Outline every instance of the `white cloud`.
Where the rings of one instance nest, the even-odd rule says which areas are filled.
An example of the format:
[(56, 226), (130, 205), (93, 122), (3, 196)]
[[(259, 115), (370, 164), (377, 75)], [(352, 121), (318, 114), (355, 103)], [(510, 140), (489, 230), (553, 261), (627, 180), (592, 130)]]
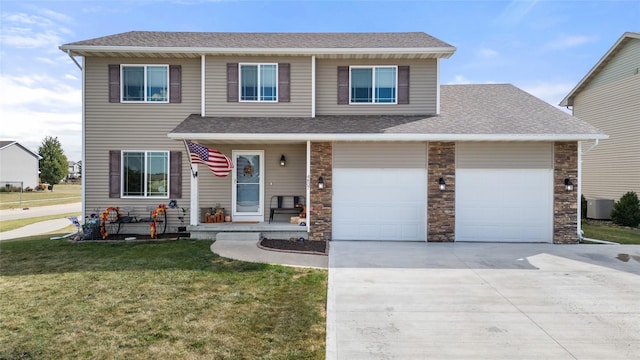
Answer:
[(574, 47), (579, 46), (596, 40), (592, 37), (580, 35), (562, 35), (557, 38), (547, 43), (547, 47), (554, 49), (562, 49)]
[(495, 50), (488, 48), (483, 47), (478, 50), (478, 52), (481, 57), (488, 58), (493, 58), (498, 56), (499, 54), (499, 52)]
[(464, 77), (463, 75), (455, 75), (454, 80), (447, 83), (448, 85), (461, 84), (471, 84), (472, 82)]
[(3, 126), (2, 135), (4, 139), (17, 141), (35, 151), (45, 136), (54, 136), (58, 137), (68, 158), (76, 161), (81, 159), (81, 90), (65, 84), (47, 75), (15, 76), (7, 76), (3, 74), (0, 77), (0, 117), (8, 126)]
[(557, 83), (542, 82), (538, 83), (520, 86), (523, 90), (547, 102), (552, 105), (557, 107), (561, 101), (573, 88), (576, 85), (572, 83)]
[(3, 23), (3, 28), (0, 34), (0, 45), (19, 48), (35, 48), (56, 46), (62, 42), (61, 33), (70, 33), (70, 30), (50, 19), (52, 15), (55, 19), (66, 17), (66, 16), (40, 8), (40, 13), (44, 13), (48, 16), (43, 16), (21, 13), (3, 13), (0, 19)]

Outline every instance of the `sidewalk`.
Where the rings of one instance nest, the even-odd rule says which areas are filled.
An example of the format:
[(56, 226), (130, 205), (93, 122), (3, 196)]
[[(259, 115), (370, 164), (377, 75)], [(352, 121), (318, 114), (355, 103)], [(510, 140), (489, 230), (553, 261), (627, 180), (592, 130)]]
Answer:
[[(55, 205), (30, 208), (29, 210), (18, 209), (0, 210), (0, 221), (20, 219), (71, 213), (77, 212), (81, 213), (81, 203), (73, 203), (69, 204)], [(32, 224), (16, 229), (8, 231), (0, 232), (0, 241), (44, 234), (56, 231), (65, 228), (72, 223), (66, 218), (62, 218), (44, 221)]]
[(328, 256), (322, 255), (293, 253), (265, 250), (258, 247), (255, 241), (247, 240), (217, 240), (210, 247), (211, 251), (223, 257), (243, 261), (298, 267), (304, 267), (326, 269), (328, 268)]

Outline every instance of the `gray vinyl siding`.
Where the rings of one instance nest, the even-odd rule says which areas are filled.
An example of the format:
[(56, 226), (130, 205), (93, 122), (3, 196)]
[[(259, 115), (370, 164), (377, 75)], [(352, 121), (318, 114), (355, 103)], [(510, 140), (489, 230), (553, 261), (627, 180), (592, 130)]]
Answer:
[[(264, 215), (268, 222), (269, 210), (269, 202), (272, 195), (296, 195), (305, 196), (306, 192), (306, 144), (282, 144), (266, 145), (226, 144), (215, 146), (215, 149), (220, 151), (230, 157), (233, 150), (264, 150), (265, 184)], [(214, 208), (218, 203), (225, 208), (225, 213), (231, 215), (232, 205), (232, 175), (230, 174), (226, 177), (217, 177), (204, 166), (198, 165), (199, 208)], [(282, 167), (279, 162), (281, 155), (286, 155), (286, 166)], [(202, 219), (201, 213), (198, 219)]]
[(637, 76), (640, 69), (640, 39), (636, 39), (630, 38), (626, 43), (622, 45), (618, 52), (611, 56), (603, 69), (596, 73), (582, 91), (586, 91), (592, 89), (630, 77)]
[[(189, 157), (186, 153), (182, 142), (168, 139), (167, 134), (190, 114), (200, 112), (200, 59), (94, 58), (89, 57), (84, 60), (85, 74), (85, 137), (86, 145), (84, 162), (86, 203), (85, 208), (87, 214), (100, 213), (108, 206), (135, 207), (136, 211), (146, 212), (145, 208), (149, 206), (154, 207), (162, 203), (167, 204), (170, 199), (123, 199), (109, 198), (109, 151), (113, 150), (182, 151), (182, 199), (177, 199), (180, 207), (189, 208), (190, 183), (189, 178)], [(109, 103), (108, 84), (108, 64), (132, 64), (134, 63), (182, 65), (182, 102), (157, 104), (143, 103)], [(168, 231), (176, 231), (175, 227), (180, 225), (175, 208), (168, 210), (169, 226)], [(141, 233), (148, 233), (148, 225), (138, 227)]]
[[(366, 59), (318, 59), (316, 63), (316, 115), (341, 115), (345, 114), (356, 115), (368, 115), (391, 114), (401, 115), (426, 114), (435, 114), (437, 105), (437, 61), (433, 59), (413, 60), (400, 60), (382, 59), (378, 60)], [(357, 65), (406, 65), (410, 67), (409, 76), (410, 80), (409, 91), (409, 104), (358, 104), (338, 105), (337, 98), (337, 66), (355, 66)]]
[(625, 193), (629, 191), (640, 192), (640, 74), (634, 74), (624, 78), (582, 91), (576, 96), (573, 110), (575, 116), (597, 127), (610, 137), (605, 140), (601, 140), (598, 146), (591, 148), (594, 142), (584, 142), (583, 147), (582, 184), (582, 193), (587, 197), (596, 197), (617, 200)]
[[(300, 117), (310, 117), (312, 92), (311, 81), (311, 57), (215, 57), (207, 56), (205, 69), (206, 95), (205, 106), (206, 116), (255, 117), (277, 117), (281, 116)], [(227, 63), (290, 63), (290, 102), (227, 102)]]
[(456, 168), (475, 169), (553, 169), (553, 143), (542, 142), (459, 142), (456, 145)]
[(333, 168), (426, 168), (426, 160), (427, 148), (426, 143), (334, 143), (334, 149)]

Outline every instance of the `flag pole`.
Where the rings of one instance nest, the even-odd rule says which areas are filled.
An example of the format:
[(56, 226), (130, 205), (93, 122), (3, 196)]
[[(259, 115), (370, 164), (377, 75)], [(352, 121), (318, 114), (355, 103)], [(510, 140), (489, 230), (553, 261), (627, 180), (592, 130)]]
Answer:
[(183, 138), (183, 142), (189, 156), (189, 163), (192, 175), (194, 178), (198, 175), (196, 171), (195, 173), (192, 166), (191, 157), (191, 153), (186, 142), (186, 139)]

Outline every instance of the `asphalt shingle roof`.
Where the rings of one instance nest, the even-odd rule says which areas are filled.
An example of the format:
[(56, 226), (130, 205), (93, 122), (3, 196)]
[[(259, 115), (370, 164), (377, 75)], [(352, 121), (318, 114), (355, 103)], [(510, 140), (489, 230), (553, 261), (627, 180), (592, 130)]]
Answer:
[(222, 48), (293, 48), (302, 49), (325, 48), (438, 48), (440, 47), (452, 48), (452, 46), (423, 32), (373, 33), (256, 33), (212, 32), (168, 32), (146, 31), (133, 31), (70, 43), (62, 46), (101, 46), (124, 47), (167, 47)]
[(481, 85), (441, 85), (441, 115), (414, 115), (408, 116), (386, 115), (322, 115), (315, 118), (269, 117), (202, 117), (198, 114), (192, 114), (172, 131), (173, 135), (198, 133), (225, 134), (265, 134), (265, 138), (270, 134), (410, 134), (496, 135), (572, 135), (578, 134), (595, 135), (603, 135), (598, 129), (570, 115), (510, 84), (486, 84)]

